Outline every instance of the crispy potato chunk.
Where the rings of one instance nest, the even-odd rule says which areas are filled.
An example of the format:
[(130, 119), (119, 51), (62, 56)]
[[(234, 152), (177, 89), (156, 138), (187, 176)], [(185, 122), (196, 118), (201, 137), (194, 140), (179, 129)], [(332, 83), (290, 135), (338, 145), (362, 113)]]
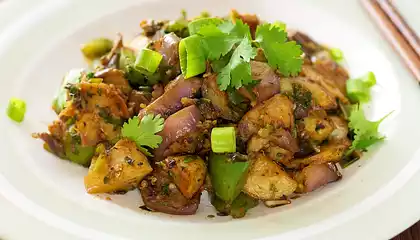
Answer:
[(303, 78), (294, 78), (290, 81), (294, 84), (297, 84), (307, 89), (311, 92), (313, 100), (314, 100), (317, 105), (326, 110), (335, 109), (338, 107), (337, 103), (333, 96), (330, 95), (328, 91), (326, 91), (326, 89), (319, 85), (307, 79)]
[(278, 94), (263, 103), (256, 106), (245, 114), (241, 120), (238, 125), (238, 131), (240, 136), (242, 140), (246, 141), (255, 133), (261, 128), (271, 125), (275, 129), (282, 127), (290, 130), (294, 123), (293, 110), (292, 111), (293, 104), (288, 97)]
[(85, 186), (88, 193), (112, 193), (118, 191), (127, 191), (138, 185), (141, 180), (153, 170), (148, 161), (145, 155), (142, 154), (137, 148), (135, 143), (126, 139), (122, 139), (116, 143), (114, 147), (109, 150), (109, 152), (105, 152), (105, 148), (100, 146), (97, 148), (102, 148), (102, 152), (93, 158), (88, 174), (84, 179)]
[(197, 156), (188, 155), (186, 156), (172, 156), (165, 159), (164, 162), (169, 171), (172, 178), (174, 182), (181, 192), (186, 198), (191, 199), (199, 190), (202, 186), (204, 182), (206, 175), (207, 170), (206, 165), (202, 159)]
[(248, 174), (246, 182), (244, 188), (244, 192), (255, 198), (265, 200), (271, 200), (280, 199), (281, 197), (289, 195), (294, 192), (297, 186), (297, 182), (291, 178), (288, 174), (281, 169), (281, 167), (267, 157), (263, 155), (259, 155), (254, 161), (252, 165)]
[(120, 92), (115, 86), (102, 83), (91, 83), (81, 82), (80, 85), (81, 96), (83, 100), (82, 103), (84, 102), (87, 104), (84, 106), (82, 105), (84, 110), (92, 112), (95, 111), (99, 111), (102, 109), (106, 109), (111, 117), (118, 118), (122, 118), (126, 119), (130, 117), (125, 101), (122, 97)]
[(293, 160), (289, 167), (294, 168), (299, 168), (302, 166), (313, 164), (321, 164), (331, 162), (336, 162), (340, 161), (347, 149), (350, 147), (351, 143), (346, 137), (342, 139), (328, 142), (328, 144), (321, 146), (319, 152), (310, 156)]

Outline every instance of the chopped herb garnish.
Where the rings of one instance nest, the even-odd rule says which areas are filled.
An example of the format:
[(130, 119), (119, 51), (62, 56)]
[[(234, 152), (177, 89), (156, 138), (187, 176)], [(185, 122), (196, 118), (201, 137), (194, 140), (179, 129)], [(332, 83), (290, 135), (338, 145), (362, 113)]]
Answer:
[(185, 162), (183, 163), (188, 163), (193, 161), (197, 159), (196, 156), (188, 155), (190, 156), (186, 156), (183, 161)]
[(153, 148), (157, 148), (162, 141), (162, 137), (155, 134), (163, 130), (164, 123), (164, 119), (159, 115), (154, 116), (153, 114), (149, 114), (144, 116), (141, 120), (136, 116), (132, 118), (126, 123), (124, 123), (123, 127), (121, 132), (122, 132), (123, 137), (129, 138), (130, 140), (134, 141), (141, 152), (148, 156), (153, 156), (146, 147)]
[(162, 193), (165, 195), (169, 196), (169, 192), (170, 194), (169, 189), (169, 184), (165, 183), (167, 184), (163, 184), (162, 187)]
[(354, 131), (354, 139), (351, 147), (347, 153), (347, 156), (355, 150), (360, 150), (364, 151), (370, 146), (385, 139), (385, 137), (380, 135), (378, 131), (379, 126), (382, 121), (393, 112), (388, 114), (379, 120), (373, 122), (366, 119), (363, 109), (359, 106), (353, 106), (353, 107), (350, 113), (349, 120), (349, 125), (350, 129)]

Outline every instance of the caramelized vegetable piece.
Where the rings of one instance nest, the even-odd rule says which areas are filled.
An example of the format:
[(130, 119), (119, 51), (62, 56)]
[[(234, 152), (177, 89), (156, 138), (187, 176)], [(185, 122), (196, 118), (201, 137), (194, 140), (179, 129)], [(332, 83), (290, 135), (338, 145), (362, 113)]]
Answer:
[(226, 91), (222, 91), (220, 90), (216, 81), (217, 79), (217, 74), (212, 74), (205, 77), (203, 82), (202, 89), (202, 96), (207, 99), (211, 102), (217, 115), (222, 118), (228, 120), (235, 122), (239, 121), (241, 116), (238, 112), (233, 110), (229, 105), (229, 101), (228, 96)]
[(297, 84), (304, 88), (305, 88), (311, 92), (313, 100), (314, 100), (315, 104), (326, 110), (335, 109), (338, 107), (337, 103), (333, 96), (332, 96), (321, 86), (307, 79), (303, 78), (295, 78), (290, 81), (294, 84)]
[(183, 107), (181, 101), (183, 97), (191, 98), (200, 90), (202, 82), (201, 79), (197, 78), (184, 79), (182, 75), (176, 78), (176, 79), (166, 86), (164, 94), (154, 101), (149, 105), (145, 108), (140, 111), (138, 115), (140, 119), (144, 116), (150, 113), (155, 115), (159, 114), (163, 117), (166, 118), (179, 110)]
[(244, 186), (244, 192), (255, 198), (263, 200), (271, 200), (280, 199), (281, 197), (289, 195), (293, 193), (297, 187), (296, 181), (291, 178), (288, 174), (281, 169), (281, 167), (267, 157), (261, 154), (254, 159), (249, 171), (248, 176), (246, 182)]
[(347, 138), (345, 138), (338, 141), (329, 141), (326, 145), (322, 145), (319, 152), (307, 157), (295, 159), (292, 162), (288, 167), (295, 168), (299, 168), (302, 166), (306, 166), (312, 164), (320, 164), (330, 162), (336, 162), (340, 161), (347, 149), (350, 147), (351, 143)]
[(327, 163), (325, 164), (313, 164), (306, 167), (295, 175), (295, 180), (299, 183), (296, 192), (310, 192), (315, 190), (322, 186), (340, 179), (341, 175), (334, 163)]
[(175, 184), (181, 192), (186, 198), (191, 199), (199, 190), (202, 186), (206, 177), (207, 169), (206, 165), (202, 159), (198, 156), (190, 155), (185, 156), (172, 156), (165, 159), (164, 162)]
[(248, 142), (248, 146), (247, 150), (248, 154), (257, 153), (264, 153), (271, 159), (277, 162), (287, 165), (293, 157), (295, 152), (299, 150), (296, 139), (292, 137), (290, 133), (284, 129), (270, 130), (266, 128), (258, 130), (258, 134), (254, 134)]
[(87, 175), (84, 180), (86, 189), (88, 193), (112, 193), (118, 191), (125, 191), (130, 190), (134, 187), (137, 186), (142, 179), (153, 170), (148, 162), (147, 158), (137, 148), (135, 143), (126, 139), (122, 139), (115, 144), (108, 152), (100, 144), (98, 147), (100, 153), (92, 159), (92, 162)]
[(303, 118), (297, 125), (297, 127), (299, 134), (300, 139), (308, 139), (312, 141), (321, 142), (326, 139), (327, 139), (334, 129), (331, 121), (328, 117), (325, 111), (321, 109), (322, 110), (312, 110), (308, 117)]
[(340, 90), (334, 81), (327, 76), (320, 74), (314, 67), (307, 65), (303, 65), (302, 68), (302, 74), (314, 82), (318, 84), (328, 91), (331, 96), (335, 99), (339, 99), (342, 103), (347, 104), (351, 103), (350, 102), (343, 92), (340, 91)]
[(82, 100), (82, 109), (93, 112), (98, 112), (105, 108), (110, 117), (117, 118), (122, 118), (126, 119), (129, 118), (129, 113), (124, 99), (121, 95), (117, 88), (114, 86), (102, 83), (91, 83), (81, 82), (80, 85), (80, 92)]
[(111, 68), (106, 68), (108, 69), (101, 70), (95, 73), (94, 76), (96, 78), (102, 78), (104, 83), (108, 84), (112, 84), (122, 91), (123, 93), (127, 95), (131, 92), (131, 88), (128, 81), (125, 77), (123, 71), (117, 69)]
[(291, 129), (293, 125), (294, 120), (293, 113), (293, 104), (288, 97), (278, 94), (263, 103), (256, 106), (246, 113), (241, 120), (238, 125), (238, 133), (241, 140), (246, 141), (255, 133), (261, 128), (270, 125), (275, 129), (282, 127), (287, 129)]
[(159, 166), (157, 166), (153, 173), (147, 177), (141, 182), (139, 186), (143, 202), (148, 209), (155, 211), (176, 215), (193, 215), (197, 210), (198, 206), (200, 202), (201, 191), (196, 193), (191, 199), (186, 198), (177, 187), (173, 182), (168, 172), (164, 170)]
[(250, 61), (251, 67), (252, 79), (261, 81), (253, 88), (253, 92), (254, 92), (257, 98), (257, 102), (262, 102), (270, 98), (280, 92), (280, 78), (270, 66), (266, 62)]
[[(183, 109), (172, 115), (165, 121), (163, 130), (159, 134), (163, 139), (162, 143), (159, 146), (155, 151), (155, 160), (161, 160), (165, 157), (171, 155), (175, 153), (188, 152), (194, 152), (197, 146), (197, 142), (194, 140), (201, 140), (197, 138), (189, 140), (189, 144), (176, 144), (177, 148), (170, 146), (173, 144), (177, 142), (177, 141), (186, 140), (185, 137), (189, 137), (189, 134), (195, 133), (197, 129), (197, 125), (202, 118), (202, 117), (198, 109), (195, 105), (193, 105)], [(190, 144), (195, 143), (195, 146)]]

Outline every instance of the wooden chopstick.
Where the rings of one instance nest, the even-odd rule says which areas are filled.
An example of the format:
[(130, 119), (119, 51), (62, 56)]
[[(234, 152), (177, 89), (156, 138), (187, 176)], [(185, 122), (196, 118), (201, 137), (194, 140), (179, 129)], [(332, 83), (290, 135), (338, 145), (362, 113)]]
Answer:
[(414, 31), (406, 22), (399, 12), (392, 3), (391, 1), (387, 0), (381, 0), (377, 1), (381, 8), (387, 15), (400, 32), (405, 38), (412, 48), (414, 49), (418, 56), (420, 56), (420, 42), (419, 38)]
[(414, 32), (406, 23), (399, 13), (388, 0), (361, 0), (364, 6), (370, 15), (380, 28), (387, 39), (402, 58), (407, 66), (413, 74), (420, 84), (420, 46), (418, 38)]

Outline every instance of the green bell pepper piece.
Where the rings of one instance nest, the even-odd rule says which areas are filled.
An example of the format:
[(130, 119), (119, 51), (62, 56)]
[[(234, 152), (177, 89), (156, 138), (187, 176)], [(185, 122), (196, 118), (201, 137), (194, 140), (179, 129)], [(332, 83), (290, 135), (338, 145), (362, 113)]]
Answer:
[(211, 154), (209, 161), (209, 171), (213, 188), (216, 195), (218, 197), (222, 200), (228, 203), (232, 203), (234, 199), (238, 196), (242, 189), (245, 183), (246, 179), (247, 172), (249, 165), (249, 161), (235, 161), (232, 159), (235, 154)]

